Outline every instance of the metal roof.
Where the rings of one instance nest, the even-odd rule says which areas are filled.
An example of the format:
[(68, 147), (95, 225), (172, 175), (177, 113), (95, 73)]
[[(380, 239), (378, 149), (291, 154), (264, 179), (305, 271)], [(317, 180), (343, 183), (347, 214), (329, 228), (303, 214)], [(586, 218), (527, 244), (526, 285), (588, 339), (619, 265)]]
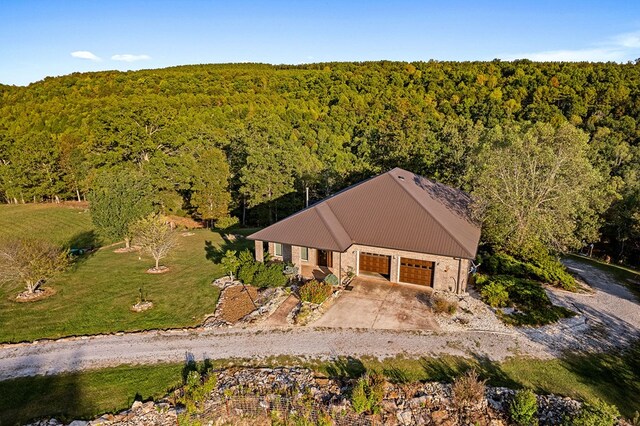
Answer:
[(249, 236), (249, 239), (275, 242), (342, 252), (354, 244), (465, 258), (475, 258), (480, 235), (480, 226), (470, 218), (470, 196), (462, 191), (430, 180), (399, 168), (387, 172), (357, 184)]

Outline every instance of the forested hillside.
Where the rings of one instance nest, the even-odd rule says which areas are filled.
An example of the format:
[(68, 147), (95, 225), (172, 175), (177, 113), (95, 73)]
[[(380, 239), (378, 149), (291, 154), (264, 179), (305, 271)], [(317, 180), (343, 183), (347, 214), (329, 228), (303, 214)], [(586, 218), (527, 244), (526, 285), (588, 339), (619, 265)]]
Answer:
[[(569, 124), (585, 134), (588, 158), (597, 175), (598, 191), (590, 192), (603, 245), (611, 256), (637, 264), (640, 250), (640, 127), (640, 64), (497, 62), (331, 63), (297, 66), (274, 66), (255, 64), (188, 66), (155, 70), (75, 74), (45, 80), (26, 87), (0, 86), (0, 199), (10, 203), (85, 198), (102, 174), (123, 174), (149, 182), (154, 204), (167, 212), (214, 220), (231, 213), (247, 223), (264, 225), (304, 207), (304, 188), (309, 186), (312, 199), (318, 199), (369, 176), (397, 166), (473, 192), (475, 188), (474, 170), (487, 158), (485, 147), (499, 143), (501, 135), (526, 134), (512, 129), (528, 123), (547, 123), (557, 129)], [(575, 238), (596, 238), (592, 232)]]

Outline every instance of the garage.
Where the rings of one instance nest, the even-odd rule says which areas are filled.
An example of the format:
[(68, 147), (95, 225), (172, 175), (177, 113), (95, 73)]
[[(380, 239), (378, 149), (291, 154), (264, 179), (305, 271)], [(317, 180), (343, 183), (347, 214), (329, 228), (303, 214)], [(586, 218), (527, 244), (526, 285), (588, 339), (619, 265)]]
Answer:
[(434, 262), (403, 257), (400, 261), (400, 280), (401, 282), (417, 284), (432, 287), (433, 285), (433, 280)]
[(388, 278), (390, 274), (390, 256), (371, 253), (361, 252), (359, 256), (359, 272), (367, 272), (380, 274)]

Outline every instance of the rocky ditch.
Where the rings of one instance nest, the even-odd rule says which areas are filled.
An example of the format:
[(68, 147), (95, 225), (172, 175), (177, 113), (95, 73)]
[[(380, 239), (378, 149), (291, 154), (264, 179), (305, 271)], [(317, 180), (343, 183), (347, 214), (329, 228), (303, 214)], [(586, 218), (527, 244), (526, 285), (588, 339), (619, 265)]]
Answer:
[[(472, 424), (477, 425), (496, 426), (513, 424), (508, 417), (508, 407), (515, 393), (512, 389), (486, 386), (483, 398), (463, 407), (456, 406), (451, 384), (435, 382), (397, 384), (385, 382), (383, 394), (375, 413), (356, 413), (351, 402), (351, 394), (356, 379), (333, 379), (319, 376), (310, 370), (299, 368), (230, 368), (213, 372), (200, 388), (207, 391), (198, 398), (192, 396), (199, 394), (186, 388), (180, 389), (160, 401), (135, 402), (130, 409), (114, 415), (108, 414), (90, 421), (74, 421), (72, 426), (97, 425), (173, 425), (178, 424), (233, 425), (311, 424), (332, 425), (432, 425), (451, 426)], [(565, 416), (575, 415), (581, 408), (581, 403), (572, 399), (551, 395), (537, 395), (539, 425), (560, 425)], [(62, 424), (52, 418), (31, 424), (56, 426)]]

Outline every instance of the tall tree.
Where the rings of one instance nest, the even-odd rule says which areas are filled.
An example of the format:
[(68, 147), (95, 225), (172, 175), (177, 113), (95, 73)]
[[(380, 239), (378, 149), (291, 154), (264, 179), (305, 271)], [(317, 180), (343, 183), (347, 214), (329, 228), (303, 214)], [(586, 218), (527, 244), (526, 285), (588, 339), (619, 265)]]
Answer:
[(195, 165), (192, 171), (193, 177), (190, 200), (191, 204), (196, 210), (201, 219), (212, 226), (214, 221), (228, 215), (231, 198), (230, 194), (228, 190), (230, 173), (228, 164), (224, 152), (217, 148), (209, 148), (201, 147), (194, 152)]
[(579, 246), (582, 239), (594, 237), (586, 234), (590, 230), (578, 228), (579, 221), (587, 222), (599, 212), (594, 210), (592, 199), (603, 195), (599, 187), (603, 181), (587, 159), (587, 135), (568, 124), (555, 128), (548, 124), (538, 123), (533, 125), (496, 128), (488, 134), (488, 141), (478, 158), (479, 166), (473, 179), (473, 194), (479, 202), (480, 212), (483, 216), (485, 238), (497, 247), (515, 255), (526, 258), (534, 258), (551, 250), (562, 251)]
[(130, 226), (136, 221), (152, 212), (153, 208), (151, 201), (152, 189), (148, 181), (141, 172), (131, 167), (121, 167), (100, 173), (96, 179), (89, 197), (92, 220), (99, 233), (108, 240), (124, 240), (126, 248), (130, 248), (131, 233)]

